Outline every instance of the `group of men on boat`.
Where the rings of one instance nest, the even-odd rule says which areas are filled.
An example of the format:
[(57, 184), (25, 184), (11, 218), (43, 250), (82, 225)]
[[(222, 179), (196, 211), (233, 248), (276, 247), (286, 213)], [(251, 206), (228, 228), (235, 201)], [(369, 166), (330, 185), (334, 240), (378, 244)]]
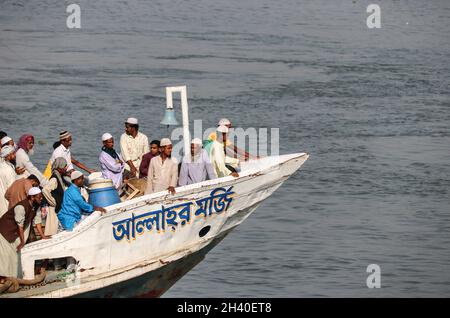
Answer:
[[(21, 136), (17, 145), (12, 138), (0, 130), (0, 283), (3, 277), (18, 277), (20, 271), (19, 252), (26, 243), (38, 239), (50, 239), (52, 235), (65, 230), (71, 230), (87, 215), (96, 210), (105, 213), (105, 209), (88, 203), (88, 192), (84, 187), (85, 175), (73, 166), (90, 173), (96, 172), (75, 159), (71, 154), (72, 136), (69, 131), (62, 131), (59, 135), (59, 141), (52, 145), (54, 149), (45, 172), (41, 173), (29, 159), (34, 152), (34, 136), (27, 134)], [(251, 155), (232, 144), (227, 135), (232, 126), (230, 120), (223, 118), (218, 123), (216, 132), (211, 133), (205, 142), (195, 137), (191, 142), (190, 156), (185, 156), (180, 164), (172, 155), (172, 141), (168, 138), (148, 142), (147, 136), (139, 131), (139, 124), (137, 118), (128, 118), (125, 122), (125, 131), (120, 138), (120, 154), (114, 149), (114, 137), (107, 132), (102, 135), (102, 146), (99, 161), (103, 178), (110, 179), (118, 190), (131, 179), (138, 178), (147, 179), (145, 194), (164, 191), (174, 194), (177, 187), (231, 175), (238, 178), (239, 162), (238, 156), (242, 156), (247, 161)], [(234, 154), (229, 157), (226, 150)]]

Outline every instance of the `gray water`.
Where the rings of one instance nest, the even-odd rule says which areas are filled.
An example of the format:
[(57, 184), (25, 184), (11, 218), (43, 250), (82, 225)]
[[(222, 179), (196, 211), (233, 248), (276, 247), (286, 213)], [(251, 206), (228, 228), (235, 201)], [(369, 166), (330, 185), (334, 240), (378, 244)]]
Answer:
[[(381, 29), (367, 29), (366, 22), (368, 1), (229, 0), (225, 1), (147, 1), (77, 0), (81, 7), (81, 30), (67, 30), (65, 9), (72, 1), (40, 0), (0, 1), (0, 128), (17, 140), (21, 134), (31, 132), (39, 142), (33, 161), (43, 169), (60, 130), (68, 129), (74, 134), (73, 155), (88, 166), (98, 168), (99, 138), (106, 130), (118, 138), (122, 131), (125, 117), (139, 117), (142, 131), (152, 139), (164, 137), (168, 131), (159, 125), (165, 106), (165, 86), (187, 84), (191, 119), (203, 119), (203, 127), (214, 127), (219, 117), (229, 117), (237, 127), (280, 127), (280, 153), (307, 152), (312, 155), (299, 172), (294, 175), (248, 219), (209, 254), (206, 259), (168, 291), (165, 297), (362, 297), (450, 296), (450, 103), (449, 99), (450, 45), (450, 2), (445, 0), (377, 1), (381, 8)], [(381, 289), (368, 289), (366, 267), (374, 263), (381, 267)]]

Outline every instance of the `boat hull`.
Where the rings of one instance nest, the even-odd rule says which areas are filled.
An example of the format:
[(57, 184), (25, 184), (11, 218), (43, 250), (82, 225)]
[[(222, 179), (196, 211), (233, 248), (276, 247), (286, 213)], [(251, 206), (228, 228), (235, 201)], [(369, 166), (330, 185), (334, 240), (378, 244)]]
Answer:
[(175, 283), (191, 270), (204, 259), (207, 253), (223, 240), (228, 233), (224, 233), (221, 237), (216, 238), (207, 246), (196, 252), (162, 267), (135, 278), (92, 291), (72, 296), (72, 298), (154, 298), (159, 297), (172, 287)]
[(227, 177), (178, 188), (176, 196), (163, 193), (152, 194), (108, 207), (105, 216), (95, 212), (72, 231), (59, 233), (50, 240), (42, 240), (28, 245), (22, 250), (21, 261), (25, 279), (32, 279), (34, 275), (34, 264), (35, 260), (68, 257), (72, 257), (78, 262), (74, 282), (56, 282), (31, 291), (21, 292), (11, 297), (23, 297), (158, 297), (203, 259), (206, 254), (232, 230), (243, 222), (248, 216), (307, 160), (308, 154), (293, 154), (276, 157), (268, 157), (244, 166), (239, 178)]

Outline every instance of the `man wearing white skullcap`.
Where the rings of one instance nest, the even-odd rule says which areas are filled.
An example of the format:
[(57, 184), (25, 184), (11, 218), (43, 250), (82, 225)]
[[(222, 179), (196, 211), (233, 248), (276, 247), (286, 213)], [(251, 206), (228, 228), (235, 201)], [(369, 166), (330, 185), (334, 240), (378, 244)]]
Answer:
[(163, 138), (160, 142), (160, 156), (155, 157), (151, 160), (148, 172), (147, 187), (145, 193), (146, 194), (168, 190), (171, 194), (175, 194), (175, 187), (177, 186), (178, 176), (178, 164), (174, 158), (171, 158), (172, 148), (173, 148), (171, 140), (167, 138)]
[(14, 183), (17, 178), (16, 170), (14, 165), (16, 154), (14, 147), (7, 145), (0, 150), (0, 217), (8, 211), (9, 202), (5, 197), (6, 192), (9, 187)]
[(10, 166), (14, 169), (17, 176), (18, 177), (26, 177), (24, 176), (23, 175), (26, 170), (24, 169), (26, 168), (16, 167), (16, 158), (17, 154), (15, 146), (12, 146), (8, 144), (6, 144), (0, 151), (0, 160), (3, 160), (10, 163)]
[(102, 141), (104, 142), (114, 137), (112, 135), (108, 133), (104, 133), (102, 136)]
[(170, 145), (172, 145), (172, 143), (170, 139), (168, 138), (162, 138), (160, 142), (160, 147), (164, 147)]
[(12, 138), (8, 136), (3, 137), (0, 141), (1, 147), (3, 147), (7, 145), (9, 145), (13, 147), (15, 146), (14, 142)]
[(72, 231), (75, 226), (84, 219), (83, 214), (90, 214), (95, 211), (99, 211), (102, 213), (106, 212), (105, 208), (94, 206), (85, 201), (82, 195), (80, 190), (83, 186), (84, 182), (84, 175), (76, 170), (71, 173), (70, 177), (72, 181), (72, 183), (64, 193), (63, 201), (61, 209), (57, 215), (61, 225), (61, 230), (67, 230)]
[(81, 171), (75, 170), (71, 173), (70, 177), (72, 182), (73, 182), (77, 179), (81, 177), (84, 177), (83, 173), (79, 172)]
[(90, 169), (86, 166), (72, 157), (70, 149), (72, 145), (72, 136), (70, 132), (66, 131), (62, 131), (59, 135), (60, 142), (55, 143), (54, 147), (56, 146), (52, 155), (50, 159), (50, 166), (54, 161), (55, 159), (61, 157), (65, 159), (67, 163), (67, 172), (70, 174), (74, 169), (74, 165), (83, 170), (89, 173), (95, 172), (95, 170)]
[[(226, 149), (228, 149), (233, 152), (232, 153), (243, 157), (245, 161), (249, 160), (250, 156), (256, 159), (259, 159), (259, 157), (250, 155), (249, 153), (244, 150), (239, 148), (230, 141), (232, 140), (226, 139), (224, 142)], [(217, 140), (217, 132), (212, 132), (208, 137), (208, 141), (204, 146), (208, 153), (212, 152), (211, 151), (212, 142), (216, 140)], [(227, 134), (232, 127), (232, 124), (230, 120), (226, 118), (221, 118), (218, 123), (218, 127), (223, 126), (227, 127), (228, 129)]]
[(23, 247), (28, 238), (29, 234), (35, 224), (38, 232), (42, 239), (49, 239), (50, 237), (45, 235), (42, 228), (42, 216), (39, 208), (42, 201), (42, 194), (40, 189), (36, 187), (32, 187), (28, 192), (27, 198), (17, 204), (6, 212), (0, 219), (0, 276), (14, 277), (18, 277), (19, 260), (18, 253)]
[(28, 196), (32, 196), (36, 195), (40, 193), (42, 193), (40, 189), (41, 188), (36, 187), (32, 187), (28, 192)]
[(125, 163), (121, 156), (115, 151), (114, 146), (114, 139), (112, 135), (108, 133), (104, 133), (102, 137), (103, 145), (102, 150), (99, 156), (99, 159), (101, 167), (102, 177), (106, 179), (111, 179), (118, 190), (122, 185), (122, 179)]
[(230, 120), (226, 118), (223, 118), (219, 120), (218, 125), (219, 126), (221, 125), (228, 126), (229, 129), (231, 126), (231, 122)]
[(134, 125), (138, 125), (139, 123), (138, 124), (138, 119), (131, 117), (127, 119), (126, 122), (126, 123)]
[(9, 145), (4, 145), (0, 151), (0, 157), (4, 159), (10, 155), (10, 154), (15, 153), (15, 148), (13, 146)]
[(7, 133), (3, 131), (0, 131), (0, 150), (1, 148), (1, 139), (2, 139), (7, 136)]
[(225, 140), (227, 140), (228, 127), (221, 125), (217, 129), (217, 139), (211, 143), (210, 154), (210, 159), (214, 169), (216, 173), (219, 178), (231, 175), (235, 177), (239, 176), (236, 170), (239, 164), (239, 160), (235, 158), (230, 157), (226, 155), (226, 151)]
[(122, 134), (120, 140), (120, 149), (122, 157), (125, 162), (125, 170), (128, 171), (131, 177), (139, 177), (139, 169), (143, 156), (150, 151), (148, 137), (139, 131), (139, 124), (137, 119), (130, 117), (125, 122), (125, 133)]
[(216, 130), (218, 132), (223, 133), (227, 133), (229, 132), (229, 128), (227, 126), (223, 125), (219, 125)]
[[(217, 132), (215, 131), (208, 136), (208, 142), (205, 146), (207, 147), (205, 147), (208, 153), (210, 152), (210, 146), (212, 141), (217, 140)], [(218, 127), (224, 126), (227, 128), (231, 128), (231, 123), (228, 119), (224, 118), (223, 118), (219, 120)], [(227, 147), (232, 147), (233, 145), (230, 140), (226, 139), (225, 143)]]
[(202, 147), (202, 141), (198, 138), (194, 138), (191, 142), (191, 157), (184, 157), (182, 162), (178, 184), (182, 186), (196, 183), (217, 178), (216, 174), (212, 166), (208, 155), (206, 151)]

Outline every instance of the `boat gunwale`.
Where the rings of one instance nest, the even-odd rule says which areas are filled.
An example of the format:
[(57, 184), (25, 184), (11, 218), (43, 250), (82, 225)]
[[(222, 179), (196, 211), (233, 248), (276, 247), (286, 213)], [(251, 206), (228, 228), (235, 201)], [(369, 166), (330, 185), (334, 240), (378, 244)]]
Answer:
[[(171, 201), (175, 202), (183, 199), (183, 193), (192, 192), (196, 189), (205, 188), (219, 184), (224, 187), (228, 186), (232, 183), (235, 184), (247, 181), (250, 178), (256, 173), (262, 173), (275, 167), (285, 164), (290, 161), (296, 159), (306, 156), (305, 162), (310, 155), (306, 153), (291, 154), (278, 156), (276, 157), (287, 157), (287, 159), (265, 167), (258, 171), (251, 172), (247, 171), (243, 173), (237, 178), (230, 176), (209, 180), (198, 183), (176, 188), (182, 190), (173, 195), (164, 193), (163, 191), (146, 195), (106, 207), (107, 212), (102, 216), (100, 212), (95, 211), (91, 214), (80, 224), (71, 231), (64, 231), (57, 234), (48, 240), (40, 240), (26, 245), (22, 250), (22, 254), (46, 247), (50, 247), (54, 245), (73, 238), (83, 233), (88, 228), (93, 226), (105, 217), (113, 217), (118, 214), (124, 213), (130, 210), (153, 204), (159, 201)], [(139, 202), (144, 204), (138, 206)], [(171, 200), (166, 200), (170, 197)]]

